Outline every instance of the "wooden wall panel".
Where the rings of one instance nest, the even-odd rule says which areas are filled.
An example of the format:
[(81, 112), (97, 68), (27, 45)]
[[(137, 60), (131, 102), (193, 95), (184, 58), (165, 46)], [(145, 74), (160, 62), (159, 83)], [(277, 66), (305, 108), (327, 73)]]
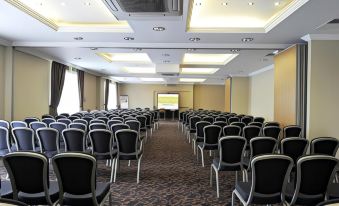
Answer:
[(274, 57), (275, 69), (275, 75), (274, 82), (275, 80), (274, 99), (274, 120), (278, 122), (283, 126), (287, 125), (296, 124), (296, 100), (297, 90), (296, 85), (297, 79), (296, 81), (297, 75), (297, 46), (293, 46)]
[(232, 82), (231, 78), (229, 78), (225, 80), (225, 112), (231, 112), (231, 80)]

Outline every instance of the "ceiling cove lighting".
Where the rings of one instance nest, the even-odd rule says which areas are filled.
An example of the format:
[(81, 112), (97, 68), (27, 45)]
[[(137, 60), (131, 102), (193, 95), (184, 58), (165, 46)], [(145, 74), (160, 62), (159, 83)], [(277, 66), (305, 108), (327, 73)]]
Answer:
[(138, 63), (152, 63), (152, 62), (147, 53), (95, 53), (99, 56), (105, 59), (106, 61), (111, 62), (121, 62)]
[(199, 78), (180, 78), (179, 81), (181, 82), (196, 83), (200, 83), (205, 81), (207, 79)]
[(162, 78), (138, 78), (142, 81), (149, 82), (161, 82), (165, 80)]
[(183, 64), (188, 64), (207, 65), (225, 65), (231, 61), (233, 59), (239, 55), (234, 53), (230, 54), (203, 54), (189, 53), (185, 53), (183, 60)]
[(181, 73), (184, 74), (213, 74), (219, 70), (219, 68), (181, 68)]
[(124, 70), (129, 73), (140, 74), (149, 74), (156, 73), (155, 68), (153, 67), (124, 67)]

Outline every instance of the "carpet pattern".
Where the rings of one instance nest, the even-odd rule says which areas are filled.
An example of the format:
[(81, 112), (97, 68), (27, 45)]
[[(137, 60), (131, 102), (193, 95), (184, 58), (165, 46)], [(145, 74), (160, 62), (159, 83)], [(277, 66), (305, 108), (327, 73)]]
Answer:
[[(231, 195), (235, 182), (235, 172), (219, 172), (220, 196), (219, 200), (216, 195), (216, 190), (215, 181), (213, 178), (213, 187), (211, 187), (209, 182), (210, 172), (210, 166), (212, 161), (212, 157), (205, 153), (205, 167), (201, 167), (201, 160), (197, 161), (197, 158), (193, 154), (192, 146), (186, 140), (182, 132), (177, 128), (177, 122), (165, 121), (161, 121), (159, 130), (156, 130), (144, 146), (144, 154), (141, 162), (140, 183), (136, 184), (137, 165), (137, 161), (132, 162), (130, 168), (127, 161), (121, 161), (120, 166), (120, 172), (118, 173), (116, 182), (111, 185), (112, 201), (112, 205), (211, 205), (228, 205), (231, 201)], [(106, 167), (105, 162), (98, 162), (98, 181), (109, 181), (110, 175), (110, 167)], [(2, 178), (5, 178), (5, 168), (0, 166)], [(51, 180), (56, 178), (51, 170)], [(239, 205), (238, 199), (235, 204)]]

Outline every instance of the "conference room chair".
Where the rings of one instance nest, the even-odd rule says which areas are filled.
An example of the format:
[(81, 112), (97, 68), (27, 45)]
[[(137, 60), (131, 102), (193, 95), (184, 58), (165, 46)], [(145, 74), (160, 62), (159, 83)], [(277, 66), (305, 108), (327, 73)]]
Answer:
[(245, 116), (241, 118), (241, 122), (242, 122), (246, 125), (247, 125), (253, 121), (253, 117), (247, 116)]
[(214, 124), (212, 125), (216, 125), (221, 127), (222, 128), (223, 128), (228, 125), (226, 121), (216, 121), (212, 123)]
[(15, 152), (6, 155), (3, 159), (4, 164), (8, 172), (12, 187), (13, 193), (13, 199), (18, 200), (30, 205), (53, 205), (58, 198), (59, 193), (58, 186), (56, 181), (49, 181), (49, 166), (48, 159), (45, 155), (37, 153), (31, 152)]
[(34, 131), (34, 133), (37, 129), (42, 128), (47, 128), (48, 127), (46, 123), (42, 122), (41, 122), (35, 121), (37, 122), (32, 122), (29, 124), (29, 128), (33, 129)]
[(72, 121), (72, 122), (77, 119), (80, 119), (80, 117), (72, 115), (67, 118)]
[(111, 126), (111, 130), (113, 134), (114, 138), (115, 137), (115, 133), (120, 130), (126, 129), (130, 129), (129, 125), (122, 123), (118, 124), (114, 124)]
[(300, 126), (294, 125), (290, 125), (283, 128), (283, 138), (296, 137), (301, 137), (302, 129)]
[(81, 118), (87, 122), (87, 125), (89, 125), (91, 120), (93, 120), (93, 117), (92, 117), (85, 116)]
[[(260, 135), (261, 129), (260, 127), (254, 126), (247, 126), (243, 127), (243, 133), (242, 133), (245, 138), (246, 139), (248, 144), (248, 149), (250, 145), (249, 144), (251, 139), (255, 137), (258, 137)], [(233, 124), (235, 124), (234, 122)]]
[(34, 117), (27, 117), (24, 119), (24, 123), (25, 121), (27, 125), (30, 125), (30, 123), (35, 122), (39, 122), (40, 120), (38, 118)]
[(154, 112), (154, 129), (159, 129), (159, 126), (160, 122), (159, 124), (160, 117), (159, 110), (155, 111)]
[(258, 122), (263, 124), (265, 122), (265, 118), (261, 117), (254, 117), (253, 120), (253, 122)]
[(6, 198), (7, 197), (0, 197), (0, 205), (9, 206), (28, 206), (28, 204), (15, 200)]
[[(203, 142), (198, 142), (197, 144), (198, 146), (196, 147), (200, 150), (202, 166), (203, 167), (205, 166), (204, 161), (204, 150), (210, 151), (210, 155), (212, 150), (213, 151), (218, 150), (218, 143), (222, 130), (222, 128), (216, 125), (208, 125), (203, 128), (204, 132), (204, 138)], [(197, 152), (197, 159), (198, 157), (199, 156)]]
[(178, 123), (178, 129), (180, 129), (181, 124), (182, 126), (183, 120), (183, 116), (185, 112), (179, 112)]
[(48, 126), (50, 126), (50, 124), (55, 122), (57, 121), (53, 118), (44, 118), (40, 121), (46, 124)]
[(281, 204), (285, 203), (285, 191), (287, 180), (289, 176), (293, 163), (292, 159), (284, 155), (262, 155), (254, 158), (251, 162), (252, 173), (251, 175), (252, 177), (250, 182), (237, 182), (234, 189), (232, 193), (232, 206), (234, 205), (235, 196), (239, 199), (242, 205), (246, 206), (252, 204), (264, 205)]
[(76, 123), (81, 123), (85, 125), (86, 125), (86, 128), (88, 124), (86, 120), (82, 119), (76, 119), (71, 122)]
[(116, 181), (117, 167), (118, 163), (119, 164), (120, 160), (128, 160), (129, 162), (132, 160), (137, 160), (138, 162), (137, 177), (137, 183), (139, 183), (140, 171), (140, 167), (141, 161), (143, 154), (142, 146), (143, 142), (139, 140), (137, 132), (130, 129), (121, 129), (115, 133), (115, 138), (117, 145), (117, 162), (115, 163), (114, 176), (114, 182)]
[(112, 162), (111, 167), (111, 171), (110, 182), (112, 182), (113, 178), (115, 162), (117, 152), (113, 150), (113, 141), (114, 141), (112, 132), (109, 130), (101, 129), (98, 129), (90, 131), (88, 135), (92, 146), (91, 149), (91, 154), (95, 157), (97, 161), (100, 160), (104, 160)]
[(0, 157), (2, 157), (7, 154), (11, 152), (11, 143), (9, 134), (9, 130), (7, 128), (0, 126)]
[(125, 118), (124, 121), (125, 122), (133, 120), (136, 120), (136, 118), (131, 116), (129, 116)]
[(219, 121), (228, 123), (227, 122), (227, 118), (220, 116), (219, 116), (215, 118), (215, 121), (218, 122)]
[(129, 129), (136, 131), (138, 134), (138, 138), (139, 136), (140, 141), (144, 139), (146, 137), (140, 134), (140, 122), (136, 120), (128, 120), (130, 121), (126, 121), (125, 124), (129, 126)]
[(89, 123), (90, 125), (93, 124), (99, 123), (100, 124), (105, 124), (107, 123), (103, 120), (99, 119), (92, 119)]
[(44, 116), (43, 114), (41, 119), (49, 118), (54, 119), (54, 116), (48, 114), (44, 114)]
[(86, 133), (82, 130), (80, 129), (70, 128), (68, 129), (64, 129), (62, 133), (63, 140), (65, 144), (65, 152), (86, 152), (86, 148), (85, 143), (86, 145), (86, 136), (85, 138)]
[(59, 135), (59, 147), (61, 150), (64, 148), (60, 147), (60, 146), (63, 142), (63, 139), (62, 134), (63, 130), (67, 129), (68, 127), (65, 123), (59, 122), (54, 122), (50, 124), (49, 127), (54, 129), (58, 130)]
[(271, 137), (277, 140), (281, 139), (279, 138), (280, 136), (281, 128), (276, 126), (267, 126), (263, 128), (262, 131), (263, 136), (267, 137)]
[(146, 117), (142, 115), (137, 115), (139, 116), (136, 116), (137, 121), (141, 122), (140, 123), (140, 132), (145, 134), (141, 134), (144, 135), (146, 139), (145, 141), (147, 142), (147, 136), (148, 136), (146, 124), (147, 119)]
[(67, 117), (62, 115), (59, 115), (55, 116), (56, 121), (57, 120), (62, 119), (67, 119)]
[(107, 123), (108, 128), (110, 129), (112, 125), (117, 124), (119, 124), (124, 123), (122, 121), (118, 120), (109, 120)]
[(200, 121), (196, 123), (196, 133), (192, 140), (193, 149), (194, 153), (195, 156), (196, 153), (196, 149), (198, 141), (199, 142), (203, 142), (204, 140), (204, 127), (207, 127), (205, 126), (211, 125), (211, 123), (206, 121)]
[(16, 149), (16, 151), (36, 151), (35, 144), (34, 134), (35, 134), (33, 130), (29, 128), (23, 127), (18, 127), (13, 129), (12, 130), (12, 135), (15, 143)]
[(335, 170), (334, 170), (338, 163), (338, 160), (334, 157), (326, 155), (308, 155), (310, 156), (305, 156), (298, 159), (296, 169), (297, 167), (296, 183), (292, 182), (288, 183), (286, 193), (286, 199), (289, 205), (315, 205), (325, 200), (326, 196), (326, 192), (329, 184), (333, 179), (334, 174)]
[(150, 136), (152, 136), (153, 132), (152, 126), (151, 122), (152, 124), (152, 115), (147, 113), (148, 114), (144, 114), (144, 115), (146, 118), (146, 126), (147, 130), (151, 131), (150, 132)]
[(68, 113), (62, 113), (60, 114), (59, 115), (59, 116), (63, 116), (67, 118), (71, 115)]
[[(201, 121), (205, 121), (200, 118), (201, 117), (196, 116), (193, 116), (189, 118), (189, 127), (187, 131), (187, 138), (190, 144), (191, 140), (191, 134), (194, 134), (195, 136), (196, 132), (196, 125), (199, 121), (203, 120)], [(209, 122), (208, 120), (207, 122)]]
[(59, 189), (59, 196), (58, 203), (61, 205), (91, 205), (96, 206), (103, 205), (107, 198), (110, 206), (111, 202), (110, 182), (97, 182), (97, 174), (96, 176), (97, 164), (96, 159), (92, 155), (80, 153), (61, 153), (53, 157), (52, 160), (53, 167), (58, 181)]
[(125, 120), (121, 117), (113, 117), (112, 120), (118, 120), (122, 122)]
[(96, 118), (99, 120), (103, 120), (106, 125), (109, 119), (106, 117), (100, 117)]
[(203, 117), (202, 120), (202, 121), (206, 121), (211, 123), (212, 125), (214, 121), (214, 118), (210, 116), (205, 116), (207, 117)]
[(80, 123), (71, 123), (69, 126), (69, 128), (75, 128), (83, 130), (86, 134), (87, 131), (87, 127), (86, 124)]
[(273, 126), (280, 127), (280, 123), (276, 122), (265, 122), (264, 125), (264, 127)]
[(309, 142), (307, 139), (296, 137), (289, 137), (291, 138), (283, 139), (282, 138), (280, 145), (281, 145), (281, 149), (280, 153), (284, 155), (286, 155), (292, 158), (294, 163), (294, 165), (296, 165), (298, 159), (306, 154), (308, 148)]
[(223, 136), (240, 136), (241, 132), (241, 127), (234, 125), (229, 125), (224, 127), (223, 128)]
[(68, 126), (73, 122), (69, 119), (63, 118), (59, 119), (56, 121), (59, 122), (66, 124)]
[(339, 146), (339, 142), (336, 138), (332, 137), (319, 137), (314, 139), (313, 139), (310, 144), (310, 154), (321, 154), (333, 156), (335, 157)]
[(219, 156), (218, 158), (214, 158), (212, 164), (211, 163), (210, 178), (210, 184), (212, 187), (212, 172), (214, 169), (215, 175), (217, 192), (217, 196), (219, 199), (219, 172), (224, 171), (234, 171), (236, 172), (235, 177), (237, 183), (238, 171), (239, 171), (243, 172), (243, 180), (244, 182), (243, 155), (246, 145), (246, 140), (244, 137), (238, 136), (229, 136), (227, 137), (223, 137), (219, 139), (218, 144)]
[(108, 129), (106, 124), (104, 123), (91, 123), (89, 126), (89, 131), (96, 129)]
[(51, 128), (40, 128), (38, 129), (37, 129), (36, 133), (39, 144), (40, 150), (40, 152), (45, 154), (48, 158), (50, 158), (59, 153), (60, 153), (59, 146), (59, 134), (58, 130)]
[(239, 126), (241, 129), (240, 136), (243, 136), (243, 128), (247, 125), (245, 123), (241, 122), (233, 122), (229, 124), (232, 125)]
[(316, 205), (317, 206), (334, 206), (339, 205), (339, 198), (335, 198), (337, 199), (332, 199), (324, 201)]
[(263, 123), (257, 122), (251, 122), (247, 125), (250, 126), (256, 126), (262, 128), (263, 127)]
[(0, 127), (4, 127), (5, 128), (10, 129), (10, 125), (9, 122), (8, 122), (4, 120), (0, 120)]
[(27, 129), (28, 126), (26, 122), (22, 121), (12, 121), (11, 120), (10, 125), (12, 129), (22, 127), (26, 127)]

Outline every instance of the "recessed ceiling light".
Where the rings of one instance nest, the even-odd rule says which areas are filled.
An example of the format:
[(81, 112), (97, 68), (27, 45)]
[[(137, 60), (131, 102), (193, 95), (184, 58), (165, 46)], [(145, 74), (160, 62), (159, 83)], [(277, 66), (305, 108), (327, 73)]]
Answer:
[(83, 58), (77, 57), (73, 58), (76, 60), (81, 60)]
[(98, 48), (92, 47), (92, 48), (89, 49), (93, 50), (98, 50)]
[(250, 42), (254, 40), (253, 38), (242, 38), (242, 41), (245, 42)]
[(141, 74), (152, 73), (156, 73), (155, 68), (153, 67), (124, 67), (124, 70), (129, 73)]
[(223, 2), (222, 4), (223, 6), (227, 6), (229, 4), (227, 2)]
[(218, 68), (181, 68), (181, 73), (184, 74), (213, 74), (220, 69)]
[(128, 40), (134, 40), (134, 37), (124, 37), (124, 40), (130, 41)]
[(164, 31), (166, 29), (163, 27), (153, 27), (153, 30), (156, 31)]
[(65, 2), (61, 2), (61, 6), (66, 6), (66, 3)]
[(162, 56), (166, 56), (167, 57), (171, 55), (167, 53), (163, 53), (165, 54), (162, 54)]
[(280, 2), (275, 2), (274, 4), (275, 6), (279, 6), (280, 4)]
[(182, 82), (188, 82), (192, 83), (197, 82), (203, 82), (207, 79), (199, 78), (180, 78), (179, 81)]
[(196, 42), (200, 41), (200, 38), (196, 37), (192, 37), (194, 38), (189, 38), (190, 41)]
[(184, 56), (183, 60), (183, 64), (198, 65), (225, 65), (237, 56), (239, 55), (237, 54), (232, 53), (222, 54), (209, 54), (185, 53)]
[(234, 53), (239, 52), (241, 50), (239, 49), (231, 49), (230, 51)]
[(165, 80), (162, 78), (140, 78), (141, 81), (154, 82), (160, 82)]
[(203, 4), (200, 2), (195, 3), (196, 6), (201, 6)]
[(89, 2), (85, 2), (84, 5), (86, 6), (90, 6), (92, 4)]
[(254, 4), (254, 2), (248, 2), (248, 5), (253, 6)]
[(74, 40), (83, 40), (83, 37), (74, 37)]

